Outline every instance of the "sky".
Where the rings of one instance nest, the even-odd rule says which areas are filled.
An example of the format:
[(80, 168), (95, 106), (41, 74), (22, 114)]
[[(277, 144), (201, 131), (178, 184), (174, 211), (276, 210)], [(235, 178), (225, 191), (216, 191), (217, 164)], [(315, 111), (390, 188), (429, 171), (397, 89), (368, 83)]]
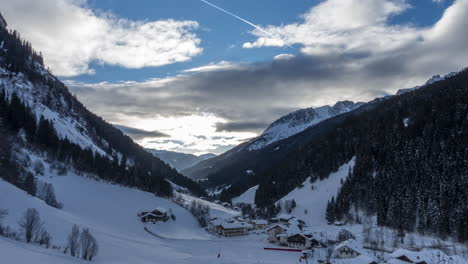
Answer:
[(341, 100), (368, 101), (376, 97), (394, 94), (398, 89), (412, 87), (422, 84), (434, 74), (442, 74), (466, 68), (468, 59), (468, 0), (255, 0), (140, 0), (134, 1), (112, 0), (0, 0), (0, 10), (12, 29), (17, 29), (35, 48), (43, 53), (46, 65), (67, 84), (70, 89), (88, 108), (129, 135), (144, 147), (198, 154), (223, 152), (244, 141), (259, 135), (269, 124), (283, 115), (301, 108), (331, 105)]

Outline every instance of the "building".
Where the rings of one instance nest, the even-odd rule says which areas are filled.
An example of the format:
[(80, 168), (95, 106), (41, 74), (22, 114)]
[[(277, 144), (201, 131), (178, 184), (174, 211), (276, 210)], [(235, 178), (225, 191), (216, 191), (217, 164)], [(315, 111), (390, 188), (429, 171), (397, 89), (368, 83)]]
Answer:
[(268, 223), (268, 221), (260, 219), (255, 219), (257, 220), (251, 220), (250, 223), (251, 224), (253, 229), (255, 230), (264, 229), (267, 227)]
[(374, 258), (364, 254), (362, 254), (354, 258), (342, 259), (332, 259), (330, 260), (330, 264), (377, 264), (378, 262)]
[(349, 239), (345, 241), (338, 244), (334, 249), (332, 255), (333, 258), (339, 259), (354, 258), (362, 254), (363, 250), (362, 251), (362, 247), (356, 240), (352, 239)]
[(267, 229), (268, 237), (269, 242), (274, 243), (280, 243), (280, 238), (285, 236), (277, 236), (280, 235), (285, 235), (287, 239), (287, 227), (281, 224), (276, 224)]
[(172, 211), (161, 207), (157, 207), (156, 209), (150, 212), (143, 212), (139, 213), (139, 216), (142, 222), (147, 223), (147, 222), (154, 223), (160, 221), (167, 221), (172, 213)]
[(426, 250), (417, 252), (404, 249), (398, 249), (391, 254), (390, 257), (391, 259), (386, 263), (393, 264), (407, 264), (412, 263), (416, 264), (441, 263), (441, 264), (446, 263), (458, 263), (454, 261), (458, 256), (448, 256), (443, 252), (439, 250)]
[(276, 223), (285, 225), (289, 225), (291, 220), (293, 220), (295, 217), (291, 215), (286, 214), (282, 214), (282, 215), (272, 218), (271, 221), (272, 223)]
[(247, 235), (248, 231), (251, 227), (251, 225), (249, 224), (237, 222), (231, 223), (224, 222), (226, 223), (222, 223), (219, 227), (219, 234), (226, 237), (240, 236)]
[(0, 27), (6, 29), (7, 25), (7, 23), (5, 19), (4, 18), (0, 12)]
[(313, 246), (317, 246), (319, 243), (318, 241), (314, 239), (312, 235), (309, 235), (298, 233), (287, 237), (287, 246), (292, 248), (305, 249), (309, 249), (313, 247)]

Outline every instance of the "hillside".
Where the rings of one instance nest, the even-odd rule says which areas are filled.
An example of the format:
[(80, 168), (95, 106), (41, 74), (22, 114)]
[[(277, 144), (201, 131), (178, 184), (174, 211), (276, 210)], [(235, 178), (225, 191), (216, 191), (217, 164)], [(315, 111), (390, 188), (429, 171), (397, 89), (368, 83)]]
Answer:
[(195, 165), (200, 162), (212, 158), (217, 156), (210, 153), (197, 156), (192, 154), (182, 153), (170, 151), (163, 150), (147, 149), (152, 155), (160, 159), (178, 171), (182, 171), (182, 170), (190, 167)]
[(341, 116), (338, 123), (335, 118), (320, 123), (319, 127), (328, 127), (328, 132), (319, 135), (290, 153), (288, 157), (266, 171), (260, 176), (261, 182), (256, 195), (256, 204), (260, 206), (269, 206), (311, 177), (313, 182), (325, 178), (342, 164), (355, 157), (355, 166), (348, 176), (335, 199), (327, 208), (329, 221), (341, 220), (349, 222), (359, 222), (359, 217), (352, 212), (362, 211), (369, 215), (376, 215), (379, 224), (405, 230), (433, 233), (442, 236), (450, 235), (461, 241), (467, 241), (468, 211), (465, 205), (468, 198), (468, 148), (468, 96), (468, 69), (446, 79), (437, 81), (401, 95), (390, 97), (371, 108)]
[(266, 170), (273, 164), (285, 158), (291, 150), (299, 147), (310, 140), (315, 134), (315, 132), (303, 134), (297, 137), (303, 131), (315, 126), (321, 122), (335, 116), (339, 116), (345, 113), (359, 109), (364, 103), (354, 103), (349, 101), (337, 102), (334, 106), (325, 106), (317, 108), (309, 108), (296, 111), (280, 118), (269, 126), (262, 135), (247, 142), (243, 143), (232, 149), (216, 157), (201, 162), (189, 168), (182, 170), (182, 174), (197, 180), (203, 180), (202, 185), (208, 188), (231, 185), (231, 188), (220, 198), (227, 200), (241, 194), (249, 188), (259, 183), (258, 175), (262, 173)]
[[(24, 144), (31, 148), (47, 152), (54, 157), (63, 161), (67, 160), (70, 165), (77, 169), (95, 173), (101, 178), (127, 185), (134, 186), (163, 195), (171, 195), (171, 185), (162, 179), (167, 179), (181, 186), (187, 187), (196, 194), (204, 194), (203, 190), (194, 182), (183, 176), (160, 160), (151, 155), (116, 128), (86, 109), (69, 91), (65, 85), (48, 71), (43, 63), (41, 55), (34, 51), (30, 44), (22, 39), (16, 31), (10, 32), (0, 27), (0, 37), (2, 41), (2, 47), (0, 51), (0, 95), (3, 130), (12, 145), (6, 154), (9, 156)], [(15, 172), (11, 170), (11, 176), (3, 175), (4, 178), (18, 177), (22, 170), (22, 165), (18, 165)], [(23, 138), (19, 132), (25, 132)]]

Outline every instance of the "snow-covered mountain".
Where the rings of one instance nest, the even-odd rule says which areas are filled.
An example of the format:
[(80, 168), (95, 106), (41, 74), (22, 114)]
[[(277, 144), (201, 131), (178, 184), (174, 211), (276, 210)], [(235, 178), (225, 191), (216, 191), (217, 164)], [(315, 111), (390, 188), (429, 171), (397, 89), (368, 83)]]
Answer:
[(248, 145), (248, 150), (257, 150), (271, 144), (272, 143), (289, 137), (301, 132), (310, 127), (322, 121), (330, 118), (353, 110), (364, 104), (365, 103), (356, 103), (349, 101), (341, 101), (332, 106), (326, 105), (321, 107), (301, 109), (286, 115), (280, 118), (274, 122), (258, 137), (250, 142)]
[(453, 76), (457, 74), (459, 72), (451, 72), (442, 76), (438, 74), (437, 75), (433, 75), (429, 80), (427, 80), (425, 84), (411, 88), (407, 88), (398, 90), (396, 95), (399, 95), (416, 90), (427, 85), (429, 85), (439, 81), (442, 81)]
[(162, 160), (177, 170), (180, 171), (187, 168), (192, 166), (202, 161), (215, 157), (216, 155), (209, 153), (198, 156), (191, 154), (177, 152), (162, 150), (148, 149), (146, 150), (154, 156)]

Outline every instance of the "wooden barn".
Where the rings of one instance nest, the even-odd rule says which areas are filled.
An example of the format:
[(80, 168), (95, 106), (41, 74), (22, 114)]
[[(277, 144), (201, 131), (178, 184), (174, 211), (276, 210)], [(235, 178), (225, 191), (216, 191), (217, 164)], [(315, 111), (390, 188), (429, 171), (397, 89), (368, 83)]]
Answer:
[(168, 210), (164, 208), (159, 207), (154, 210), (150, 212), (141, 212), (139, 215), (140, 218), (142, 222), (147, 223), (147, 222), (154, 223), (160, 221), (164, 221), (164, 222), (168, 220), (171, 214), (171, 210), (170, 209)]

